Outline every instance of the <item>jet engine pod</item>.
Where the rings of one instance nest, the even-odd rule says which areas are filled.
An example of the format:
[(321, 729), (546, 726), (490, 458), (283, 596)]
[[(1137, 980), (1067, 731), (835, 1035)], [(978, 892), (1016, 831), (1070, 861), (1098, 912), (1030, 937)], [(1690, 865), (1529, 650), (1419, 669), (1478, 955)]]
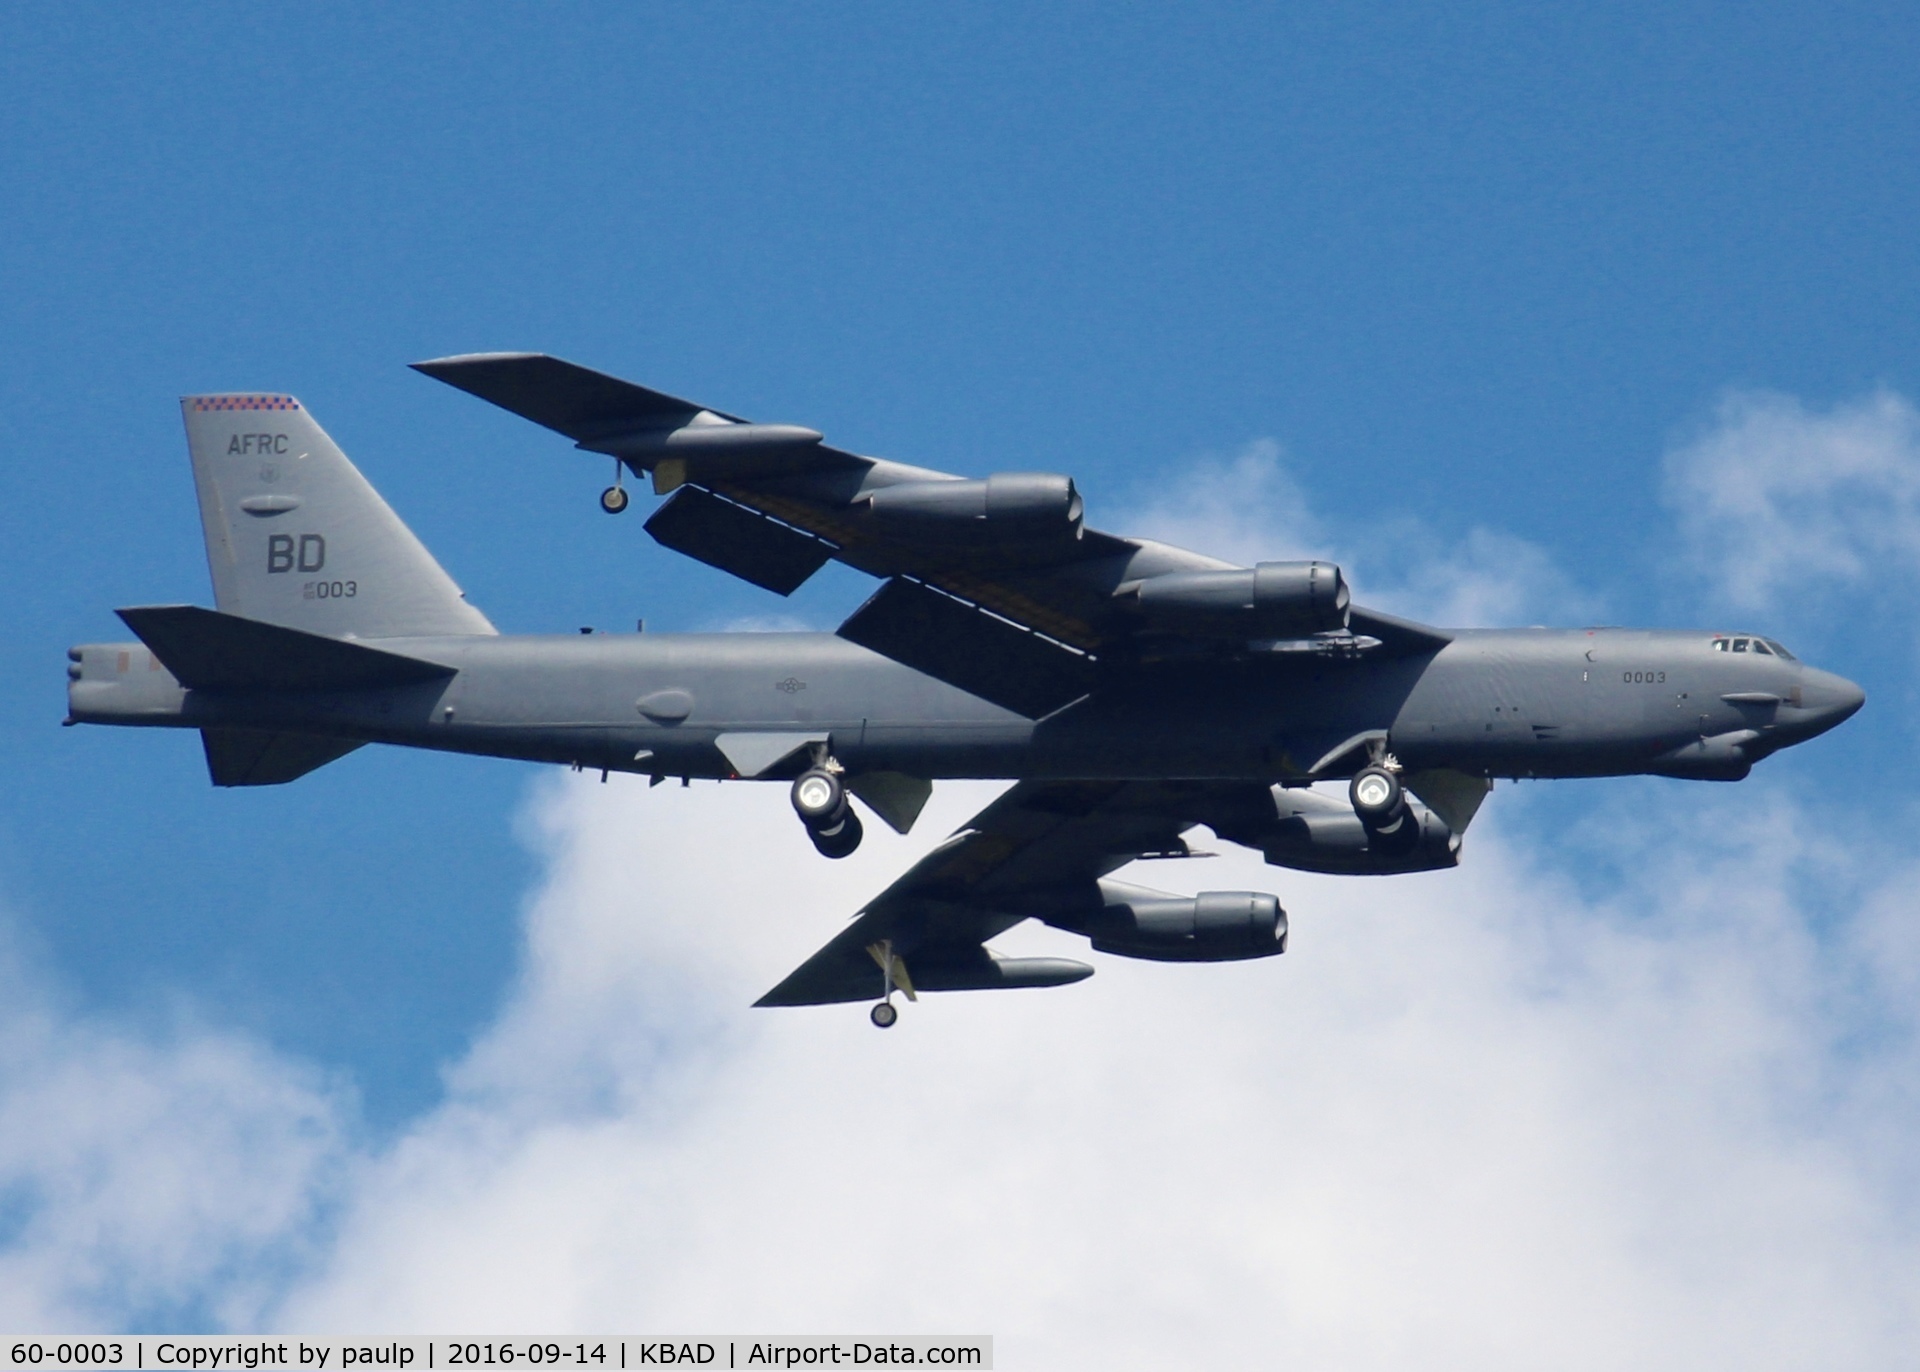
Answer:
[(1347, 627), (1350, 593), (1339, 567), (1327, 562), (1264, 562), (1251, 569), (1169, 573), (1126, 585), (1117, 594), (1127, 600), (1157, 629), (1183, 635), (1282, 638), (1338, 630)]
[(996, 473), (982, 480), (913, 481), (876, 489), (856, 502), (875, 523), (907, 536), (957, 542), (1021, 542), (1079, 538), (1083, 527), (1083, 503), (1069, 476), (1040, 473)]
[(1096, 950), (1146, 960), (1212, 962), (1266, 957), (1285, 952), (1288, 919), (1274, 895), (1250, 892), (1204, 892), (1192, 899), (1110, 881), (1099, 883), (1104, 905), (1086, 919), (1082, 928)]

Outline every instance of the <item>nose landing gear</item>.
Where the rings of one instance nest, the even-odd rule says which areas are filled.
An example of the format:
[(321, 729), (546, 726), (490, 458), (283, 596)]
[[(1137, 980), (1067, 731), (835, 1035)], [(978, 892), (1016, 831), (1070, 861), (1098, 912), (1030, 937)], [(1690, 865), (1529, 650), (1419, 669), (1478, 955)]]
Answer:
[(831, 859), (845, 858), (858, 848), (863, 836), (863, 826), (851, 803), (837, 766), (830, 759), (817, 762), (795, 780), (789, 797), (817, 851)]

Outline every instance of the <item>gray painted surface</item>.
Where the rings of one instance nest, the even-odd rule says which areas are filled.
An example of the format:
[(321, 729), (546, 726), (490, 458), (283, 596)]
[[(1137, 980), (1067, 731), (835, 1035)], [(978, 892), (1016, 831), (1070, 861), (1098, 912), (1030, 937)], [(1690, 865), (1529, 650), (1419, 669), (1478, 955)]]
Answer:
[[(1195, 824), (1261, 850), (1272, 863), (1314, 871), (1396, 873), (1454, 866), (1465, 827), (1493, 777), (1588, 777), (1650, 773), (1736, 781), (1766, 755), (1831, 729), (1863, 704), (1854, 685), (1754, 635), (1615, 629), (1437, 630), (1347, 605), (1337, 568), (1264, 563), (1252, 591), (1211, 597), (1185, 632), (1180, 594), (1190, 583), (1236, 587), (1229, 564), (1144, 540), (1119, 539), (1080, 524), (1079, 499), (1064, 478), (1000, 477), (964, 487), (946, 475), (827, 449), (810, 429), (758, 426), (550, 359), (523, 354), (425, 364), (423, 369), (613, 453), (662, 489), (700, 492), (718, 514), (680, 547), (746, 574), (803, 535), (849, 564), (891, 579), (839, 634), (500, 636), (291, 396), (190, 397), (183, 403), (219, 611), (167, 606), (122, 611), (142, 642), (84, 645), (69, 652), (69, 722), (202, 729), (216, 785), (283, 784), (367, 742), (659, 776), (788, 780), (823, 761), (896, 828), (917, 816), (928, 782), (944, 778), (1008, 778), (1021, 782), (870, 904), (859, 918), (761, 1002), (784, 1005), (890, 996), (892, 990), (1062, 985), (1091, 970), (1063, 959), (1001, 960), (983, 946), (1026, 917), (1085, 933), (1103, 951), (1161, 960), (1226, 960), (1282, 951), (1285, 913), (1257, 893), (1212, 893), (1195, 903), (1104, 879), (1137, 857), (1181, 852)], [(1386, 820), (1312, 784), (1341, 780), (1372, 763), (1402, 777), (1407, 795)], [(1319, 597), (1290, 621), (1286, 587)], [(931, 637), (911, 621), (923, 604), (939, 618)], [(1300, 638), (1262, 636), (1298, 620)]]

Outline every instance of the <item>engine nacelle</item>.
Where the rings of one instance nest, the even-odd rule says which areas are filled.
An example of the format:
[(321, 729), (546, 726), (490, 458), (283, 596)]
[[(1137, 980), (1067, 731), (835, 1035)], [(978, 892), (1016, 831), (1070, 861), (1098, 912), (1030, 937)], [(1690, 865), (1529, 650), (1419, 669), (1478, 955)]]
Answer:
[(1369, 826), (1345, 801), (1304, 789), (1276, 788), (1277, 819), (1256, 836), (1266, 862), (1299, 870), (1345, 875), (1396, 874), (1446, 869), (1458, 865), (1458, 841), (1444, 820), (1410, 794), (1404, 795), (1401, 810), (1389, 830)]
[(903, 535), (959, 542), (1019, 542), (1078, 539), (1083, 529), (1083, 503), (1070, 477), (1041, 473), (997, 473), (980, 480), (916, 481), (878, 488), (855, 502), (877, 524), (895, 528)]
[(1261, 638), (1300, 637), (1347, 627), (1350, 593), (1340, 569), (1330, 562), (1264, 562), (1251, 569), (1167, 573), (1130, 584), (1118, 593), (1156, 629), (1186, 635)]
[(1105, 880), (1098, 884), (1104, 905), (1082, 921), (1079, 930), (1090, 938), (1096, 951), (1149, 960), (1209, 962), (1251, 959), (1285, 952), (1288, 919), (1274, 895), (1250, 892), (1207, 892), (1188, 898)]

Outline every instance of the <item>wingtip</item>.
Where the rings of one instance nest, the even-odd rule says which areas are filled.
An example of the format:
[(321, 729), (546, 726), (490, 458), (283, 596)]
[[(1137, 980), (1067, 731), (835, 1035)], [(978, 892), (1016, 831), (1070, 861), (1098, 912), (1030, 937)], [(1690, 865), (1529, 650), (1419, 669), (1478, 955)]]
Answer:
[(543, 358), (549, 355), (537, 352), (500, 351), (453, 355), (409, 363), (410, 368), (428, 375), (436, 375), (438, 371), (452, 371), (467, 366), (492, 363), (525, 361)]

